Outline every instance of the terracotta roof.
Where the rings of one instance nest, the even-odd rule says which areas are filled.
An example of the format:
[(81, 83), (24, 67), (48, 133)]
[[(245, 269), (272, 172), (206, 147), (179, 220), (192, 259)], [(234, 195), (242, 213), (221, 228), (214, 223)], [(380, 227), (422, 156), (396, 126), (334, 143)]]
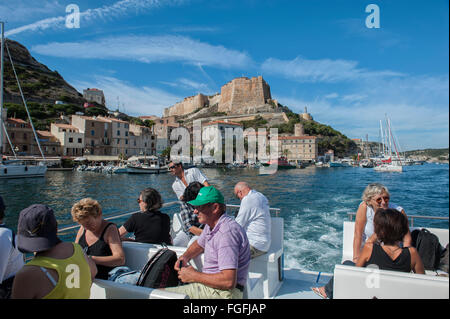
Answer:
[(8, 118), (7, 121), (19, 124), (28, 124), (27, 122), (21, 119), (15, 118)]
[(76, 130), (78, 133), (79, 129), (74, 126), (69, 124), (63, 124), (55, 123), (51, 123), (54, 125), (61, 128), (72, 129)]
[(50, 131), (45, 131), (37, 130), (36, 132), (43, 137), (53, 137), (53, 133), (52, 135)]
[(236, 126), (242, 126), (242, 124), (234, 122), (229, 122), (218, 120), (217, 121), (213, 121), (206, 124), (205, 124), (206, 126), (216, 124), (224, 124)]
[(122, 120), (121, 120), (113, 118), (111, 118), (99, 117), (101, 116), (97, 117), (97, 119), (110, 122), (116, 122), (128, 124), (130, 123)]
[(278, 136), (278, 140), (286, 140), (303, 139), (317, 139), (317, 137), (315, 136)]

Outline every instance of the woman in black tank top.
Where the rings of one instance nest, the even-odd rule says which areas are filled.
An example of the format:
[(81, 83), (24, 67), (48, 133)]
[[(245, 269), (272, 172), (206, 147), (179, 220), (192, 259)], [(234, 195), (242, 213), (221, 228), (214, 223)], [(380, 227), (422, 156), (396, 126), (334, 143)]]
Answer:
[(81, 226), (76, 237), (75, 242), (79, 244), (92, 259), (96, 263), (98, 271), (96, 278), (103, 279), (108, 279), (108, 272), (115, 267), (124, 265), (125, 261), (125, 256), (119, 235), (117, 226), (113, 223), (105, 221), (102, 217), (101, 206), (97, 201), (87, 198), (81, 200), (72, 207), (72, 216), (74, 221), (78, 222)]
[[(406, 216), (395, 209), (377, 209), (374, 219), (374, 231), (379, 242), (366, 242), (356, 264), (351, 261), (345, 261), (344, 265), (354, 265), (358, 267), (365, 267), (369, 265), (375, 265), (382, 270), (386, 270), (408, 272), (412, 271), (419, 274), (425, 273), (423, 264), (417, 251), (414, 247), (401, 247), (400, 244), (405, 236), (409, 231), (408, 221)], [(314, 292), (323, 298), (333, 298), (333, 277), (325, 286), (311, 288)]]

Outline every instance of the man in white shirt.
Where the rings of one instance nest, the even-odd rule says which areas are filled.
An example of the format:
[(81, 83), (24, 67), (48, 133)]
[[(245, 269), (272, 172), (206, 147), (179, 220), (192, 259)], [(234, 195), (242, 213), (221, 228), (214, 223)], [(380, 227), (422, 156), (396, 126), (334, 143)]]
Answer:
[(15, 235), (12, 230), (8, 228), (3, 224), (4, 214), (6, 207), (1, 196), (0, 197), (0, 299), (8, 299), (10, 296), (12, 285), (16, 272), (20, 270), (24, 265), (23, 255), (17, 248), (15, 241)]
[(173, 246), (182, 246), (187, 247), (193, 236), (199, 236), (203, 230), (199, 227), (198, 219), (194, 212), (193, 207), (183, 201), (183, 194), (187, 186), (193, 182), (199, 182), (205, 186), (210, 186), (204, 174), (197, 168), (184, 169), (181, 162), (173, 161), (168, 164), (168, 167), (172, 175), (175, 176), (175, 180), (172, 185), (172, 188), (179, 200), (182, 201), (181, 206), (180, 216), (182, 220), (183, 227), (183, 231), (180, 231), (173, 240)]
[(234, 192), (235, 196), (241, 200), (241, 203), (239, 211), (236, 217), (236, 222), (242, 226), (246, 232), (250, 243), (251, 258), (254, 258), (263, 254), (269, 250), (271, 242), (271, 218), (269, 208), (269, 203), (266, 197), (258, 191), (251, 189), (246, 182), (240, 182), (235, 185)]

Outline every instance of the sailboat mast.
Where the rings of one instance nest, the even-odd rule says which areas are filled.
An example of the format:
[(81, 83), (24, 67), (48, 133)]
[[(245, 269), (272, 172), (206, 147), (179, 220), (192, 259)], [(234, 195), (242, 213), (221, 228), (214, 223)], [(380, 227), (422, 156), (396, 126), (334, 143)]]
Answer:
[[(4, 44), (4, 22), (0, 21), (1, 32), (0, 59), (0, 156), (4, 155), (3, 154), (3, 84), (4, 86), (3, 77), (3, 70), (4, 72), (3, 66)], [(0, 163), (1, 161), (1, 156), (0, 158)]]

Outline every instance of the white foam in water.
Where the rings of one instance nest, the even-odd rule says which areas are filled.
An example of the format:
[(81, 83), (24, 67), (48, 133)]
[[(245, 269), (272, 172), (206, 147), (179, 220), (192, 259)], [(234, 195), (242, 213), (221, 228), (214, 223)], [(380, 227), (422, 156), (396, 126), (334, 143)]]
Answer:
[(317, 209), (306, 208), (301, 211), (291, 211), (291, 214), (285, 216), (285, 243), (285, 267), (309, 270), (331, 272), (335, 264), (340, 263), (342, 246), (342, 223), (346, 216), (342, 208), (326, 213), (322, 212)]

